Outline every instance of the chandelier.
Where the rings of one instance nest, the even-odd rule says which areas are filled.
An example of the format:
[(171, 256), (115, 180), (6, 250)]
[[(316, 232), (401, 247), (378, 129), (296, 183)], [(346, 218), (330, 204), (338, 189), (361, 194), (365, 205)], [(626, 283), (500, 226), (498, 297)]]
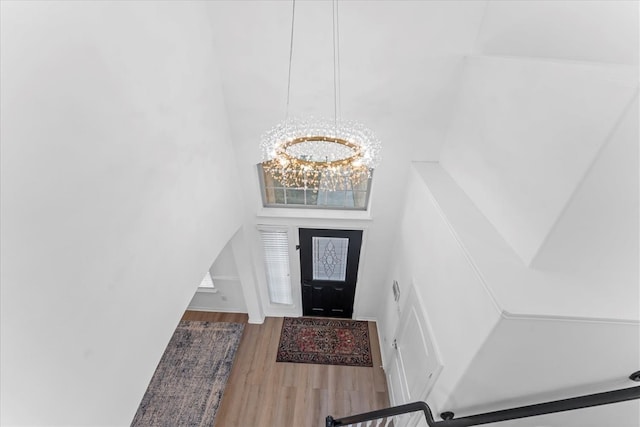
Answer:
[(361, 182), (370, 178), (373, 170), (379, 164), (381, 145), (380, 141), (374, 133), (360, 123), (342, 120), (338, 114), (339, 96), (339, 49), (337, 0), (333, 0), (333, 47), (334, 119), (289, 117), (289, 104), (291, 84), (291, 70), (295, 13), (295, 0), (293, 1), (286, 114), (286, 119), (264, 134), (261, 139), (262, 163), (263, 170), (286, 187), (311, 188), (319, 188), (331, 190), (349, 190)]

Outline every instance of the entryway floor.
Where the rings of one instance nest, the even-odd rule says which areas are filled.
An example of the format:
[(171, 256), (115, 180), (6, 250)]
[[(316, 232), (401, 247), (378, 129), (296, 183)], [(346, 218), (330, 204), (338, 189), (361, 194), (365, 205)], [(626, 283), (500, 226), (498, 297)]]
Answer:
[[(389, 403), (385, 376), (381, 366), (379, 343), (375, 323), (368, 322), (372, 351), (373, 367), (356, 367), (275, 362), (283, 318), (266, 318), (262, 325), (246, 324), (244, 332), (216, 420), (216, 427), (269, 427), (277, 425), (287, 425), (305, 427), (323, 427), (327, 414), (337, 418), (387, 407)], [(187, 311), (182, 320), (246, 322), (248, 317), (243, 314), (233, 314)]]

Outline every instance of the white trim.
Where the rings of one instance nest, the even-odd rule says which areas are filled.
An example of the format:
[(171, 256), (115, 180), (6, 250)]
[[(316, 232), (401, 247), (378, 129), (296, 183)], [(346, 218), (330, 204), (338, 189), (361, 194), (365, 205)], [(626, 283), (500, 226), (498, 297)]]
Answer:
[(567, 322), (589, 323), (610, 324), (620, 324), (636, 326), (640, 326), (640, 321), (632, 319), (594, 318), (571, 316), (542, 315), (530, 314), (512, 313), (505, 310), (501, 311), (501, 317), (506, 320), (529, 320), (544, 321)]
[(194, 311), (214, 312), (231, 313), (236, 313), (247, 314), (247, 311), (240, 308), (215, 308), (209, 307), (191, 306), (191, 305), (187, 307), (187, 310)]
[[(387, 366), (386, 363), (386, 356), (383, 351), (382, 344), (383, 339), (381, 333), (380, 327), (380, 323), (377, 321), (375, 321), (376, 326), (376, 330), (378, 337), (378, 345), (380, 353), (381, 359), (381, 367), (386, 376), (386, 372), (385, 367)], [(390, 389), (387, 382), (387, 391), (389, 394), (390, 390)]]
[(356, 279), (353, 309), (352, 318), (360, 318), (361, 316), (359, 314), (361, 310), (360, 307), (362, 287), (362, 282), (361, 280), (365, 264), (367, 243), (368, 239), (368, 226), (363, 226), (351, 228), (354, 230), (361, 230), (362, 232), (360, 254), (358, 262), (358, 274)]
[(196, 293), (214, 294), (219, 293), (219, 289), (217, 288), (199, 287), (198, 288), (196, 291)]
[(248, 321), (249, 324), (263, 324), (265, 319), (265, 317), (260, 317), (257, 319), (253, 318), (250, 314), (249, 316)]
[(362, 317), (358, 316), (354, 316), (353, 319), (354, 320), (359, 321), (376, 322), (377, 325), (378, 321), (375, 317), (370, 317), (366, 316)]
[(211, 276), (214, 281), (218, 280), (223, 281), (239, 281), (241, 280), (239, 276), (223, 275), (213, 275)]
[(279, 208), (270, 208), (260, 207), (256, 213), (256, 217), (273, 218), (292, 218), (315, 219), (348, 220), (360, 220), (371, 221), (373, 219), (369, 211), (334, 210), (328, 209)]

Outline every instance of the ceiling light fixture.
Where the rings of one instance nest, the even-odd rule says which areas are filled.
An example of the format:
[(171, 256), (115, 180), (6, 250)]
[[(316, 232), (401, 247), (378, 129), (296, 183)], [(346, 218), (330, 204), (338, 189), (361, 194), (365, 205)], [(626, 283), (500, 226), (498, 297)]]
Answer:
[(340, 96), (339, 61), (339, 33), (337, 0), (332, 1), (333, 23), (333, 61), (334, 115), (333, 119), (293, 118), (289, 116), (289, 106), (291, 87), (291, 71), (295, 15), (295, 0), (293, 2), (289, 60), (286, 114), (285, 120), (263, 135), (261, 140), (262, 164), (264, 171), (288, 187), (311, 188), (318, 188), (334, 190), (350, 190), (355, 185), (371, 177), (373, 169), (379, 164), (381, 144), (376, 135), (369, 129), (357, 122), (342, 120), (339, 113)]

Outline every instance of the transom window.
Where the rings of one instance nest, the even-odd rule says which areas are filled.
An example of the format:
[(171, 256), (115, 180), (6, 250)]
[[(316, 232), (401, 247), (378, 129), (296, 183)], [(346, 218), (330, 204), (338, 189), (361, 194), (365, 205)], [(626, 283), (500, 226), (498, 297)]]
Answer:
[(332, 190), (322, 184), (322, 179), (316, 186), (300, 187), (293, 187), (287, 186), (274, 178), (263, 170), (262, 165), (257, 164), (261, 187), (263, 206), (270, 207), (337, 209), (352, 210), (366, 210), (368, 205), (371, 183), (371, 178), (362, 181), (355, 185), (350, 185), (346, 190)]

